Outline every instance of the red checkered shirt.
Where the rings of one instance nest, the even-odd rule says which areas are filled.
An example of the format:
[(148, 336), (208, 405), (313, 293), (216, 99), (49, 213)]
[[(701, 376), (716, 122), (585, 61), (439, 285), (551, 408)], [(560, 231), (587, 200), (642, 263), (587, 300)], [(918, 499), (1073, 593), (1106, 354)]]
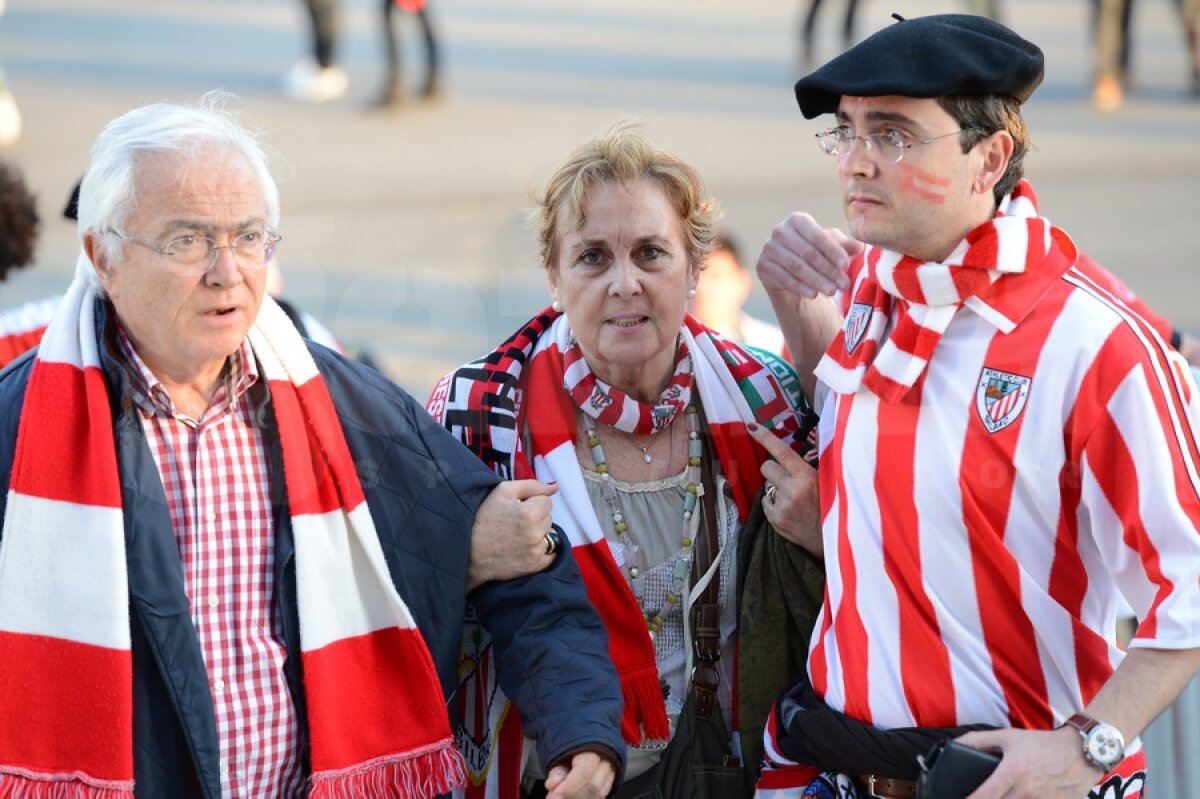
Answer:
[(271, 481), (262, 434), (248, 390), (259, 378), (248, 341), (228, 362), (225, 377), (201, 419), (195, 421), (177, 410), (167, 392), (136, 353), (124, 331), (118, 325), (118, 338), (136, 407), (163, 483), (178, 547), (192, 618), (207, 668), (215, 713), (223, 797), (294, 797), (303, 789), (296, 714), (284, 671), (286, 656), (281, 617), (274, 596), (275, 527), (271, 512)]

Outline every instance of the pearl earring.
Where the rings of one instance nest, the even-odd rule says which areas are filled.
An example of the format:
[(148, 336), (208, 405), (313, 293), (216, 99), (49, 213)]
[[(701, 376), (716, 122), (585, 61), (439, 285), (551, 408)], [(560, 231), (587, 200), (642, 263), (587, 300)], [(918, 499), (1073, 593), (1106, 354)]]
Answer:
[(563, 311), (563, 307), (558, 299), (554, 299), (552, 303), (552, 308), (555, 312), (560, 313)]
[(689, 288), (686, 295), (688, 300), (694, 299), (696, 295), (696, 290), (693, 288)]

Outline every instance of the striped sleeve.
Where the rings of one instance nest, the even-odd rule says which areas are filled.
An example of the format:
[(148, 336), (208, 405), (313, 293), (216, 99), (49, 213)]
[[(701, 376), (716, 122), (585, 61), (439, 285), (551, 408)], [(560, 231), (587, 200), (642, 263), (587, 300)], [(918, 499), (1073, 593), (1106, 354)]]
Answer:
[(1169, 348), (1150, 323), (1113, 301), (1100, 288), (1082, 279), (1077, 285), (1120, 313), (1125, 323), (1113, 329), (1083, 379), (1067, 428), (1073, 459), (1079, 466), (1080, 514), (1085, 514), (1096, 552), (1141, 621), (1131, 646), (1186, 648), (1200, 646), (1200, 451), (1197, 446), (1196, 387), (1188, 370), (1178, 369)]

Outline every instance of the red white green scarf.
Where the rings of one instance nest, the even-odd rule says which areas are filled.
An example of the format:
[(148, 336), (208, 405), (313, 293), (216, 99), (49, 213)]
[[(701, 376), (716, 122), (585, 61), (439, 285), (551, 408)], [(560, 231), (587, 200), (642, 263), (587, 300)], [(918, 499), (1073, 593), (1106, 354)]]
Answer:
[[(125, 527), (111, 407), (95, 334), (96, 292), (76, 279), (46, 332), (30, 376), (21, 413), (0, 553), (0, 797), (128, 799), (134, 792), (133, 683)], [(432, 797), (465, 783), (464, 763), (454, 745), (432, 659), (408, 609), (393, 587), (372, 519), (328, 391), (303, 341), (275, 303), (267, 298), (249, 338), (268, 385), (280, 432), (285, 482), (294, 537), (303, 670), (312, 766), (310, 796)]]
[[(589, 593), (607, 628), (611, 656), (619, 676), (624, 697), (623, 736), (631, 744), (668, 738), (669, 728), (652, 645), (643, 615), (608, 546), (589, 498), (575, 449), (575, 403), (566, 389), (569, 364), (576, 362), (568, 320), (548, 307), (491, 354), (444, 377), (433, 391), (427, 409), (497, 473), (506, 478), (534, 478), (560, 486), (553, 502), (552, 518), (566, 533)], [(694, 382), (722, 470), (743, 519), (763, 482), (759, 468), (766, 455), (745, 431), (746, 422), (757, 422), (791, 443), (798, 427), (794, 401), (767, 367), (740, 346), (706, 328), (689, 316), (680, 332), (680, 352), (677, 362), (690, 361)], [(465, 796), (513, 796), (520, 769), (505, 767), (520, 756), (520, 730), (495, 682), (487, 650), (473, 628), (465, 638), (461, 694), (465, 725), (458, 733), (472, 783)], [(527, 434), (532, 448), (526, 452), (523, 434)]]
[[(1012, 195), (1006, 197), (994, 218), (972, 230), (943, 262), (922, 262), (893, 251), (870, 246), (858, 257), (866, 261), (851, 266), (851, 273), (860, 272), (843, 327), (814, 371), (815, 375), (838, 394), (853, 394), (863, 386), (891, 404), (901, 399), (921, 377), (937, 345), (956, 313), (965, 305), (994, 323), (1002, 332), (1010, 332), (1016, 323), (997, 300), (1000, 278), (1033, 271), (1045, 259), (1055, 241), (1066, 236), (1037, 214), (1036, 197), (1029, 183), (1022, 181)], [(891, 333), (887, 334), (890, 321), (895, 321)]]

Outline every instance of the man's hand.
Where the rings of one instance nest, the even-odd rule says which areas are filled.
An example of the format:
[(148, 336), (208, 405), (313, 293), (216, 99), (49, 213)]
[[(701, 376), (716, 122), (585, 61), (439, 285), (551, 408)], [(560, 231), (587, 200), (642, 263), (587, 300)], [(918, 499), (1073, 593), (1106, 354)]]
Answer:
[(1003, 757), (995, 771), (968, 799), (1079, 799), (1086, 796), (1103, 775), (1087, 763), (1082, 752), (1082, 738), (1074, 728), (1062, 727), (1052, 731), (1040, 731), (1013, 729), (969, 733), (959, 738), (959, 742), (975, 748), (1000, 752)]
[(764, 512), (776, 531), (787, 540), (807, 550), (819, 559), (823, 559), (823, 549), (817, 471), (772, 432), (752, 422), (747, 427), (750, 434), (773, 458), (764, 462), (760, 470), (768, 484), (775, 486), (775, 491), (768, 491), (763, 501)]
[(808, 213), (794, 212), (775, 227), (760, 254), (756, 269), (759, 278), (768, 293), (789, 292), (811, 300), (820, 294), (832, 296), (836, 290), (849, 289), (847, 271), (851, 258), (863, 250), (863, 245), (847, 236), (837, 228), (824, 229)]
[[(555, 560), (556, 554), (547, 552), (546, 534), (551, 530), (551, 497), (557, 490), (557, 485), (548, 485), (535, 480), (516, 480), (499, 483), (480, 505), (473, 523), (468, 574), (468, 590), (472, 590), (485, 582), (523, 577), (546, 569)], [(560, 546), (569, 546), (569, 542), (562, 540)]]
[(615, 779), (616, 773), (612, 763), (608, 759), (593, 751), (582, 751), (572, 756), (570, 765), (558, 764), (551, 768), (545, 782), (547, 793), (547, 799), (572, 799), (577, 796), (586, 799), (602, 799), (608, 795)]

